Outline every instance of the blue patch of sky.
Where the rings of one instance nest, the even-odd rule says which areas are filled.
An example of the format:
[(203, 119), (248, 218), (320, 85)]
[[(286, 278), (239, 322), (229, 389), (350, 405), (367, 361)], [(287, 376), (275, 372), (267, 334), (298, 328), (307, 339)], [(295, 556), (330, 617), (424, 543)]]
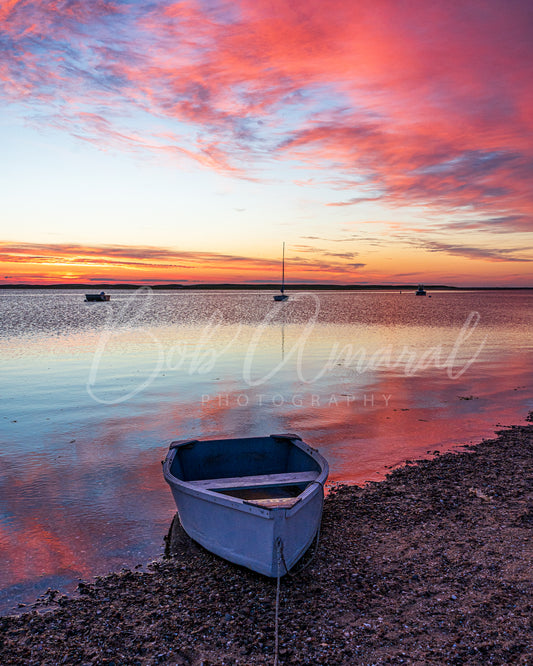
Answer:
[(479, 150), (475, 151), (469, 150), (457, 156), (432, 164), (414, 169), (412, 174), (437, 174), (449, 172), (467, 172), (476, 175), (480, 175), (487, 174), (509, 164), (511, 162), (517, 159), (518, 155), (509, 152), (501, 151), (492, 151), (488, 152)]

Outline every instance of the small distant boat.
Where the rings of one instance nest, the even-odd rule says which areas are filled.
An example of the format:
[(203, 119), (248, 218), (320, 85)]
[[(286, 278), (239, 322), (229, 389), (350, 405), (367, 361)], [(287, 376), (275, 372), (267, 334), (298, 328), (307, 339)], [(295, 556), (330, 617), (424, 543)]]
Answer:
[(109, 301), (110, 299), (110, 295), (106, 294), (103, 291), (98, 294), (85, 294), (85, 298), (86, 302), (103, 301)]
[(288, 300), (288, 295), (284, 293), (284, 258), (285, 242), (283, 242), (283, 248), (282, 271), (282, 281), (281, 285), (280, 294), (275, 295), (273, 300), (279, 302)]
[(418, 287), (418, 288), (415, 293), (415, 295), (420, 296), (424, 296), (426, 295), (426, 291), (424, 290), (423, 285), (419, 284)]
[(283, 576), (302, 557), (317, 535), (321, 521), (325, 482), (329, 472), (327, 460), (293, 433), (263, 437), (210, 440), (189, 440), (172, 442), (163, 464), (164, 477), (172, 491), (182, 527), (189, 536), (210, 551), (230, 561), (270, 577)]

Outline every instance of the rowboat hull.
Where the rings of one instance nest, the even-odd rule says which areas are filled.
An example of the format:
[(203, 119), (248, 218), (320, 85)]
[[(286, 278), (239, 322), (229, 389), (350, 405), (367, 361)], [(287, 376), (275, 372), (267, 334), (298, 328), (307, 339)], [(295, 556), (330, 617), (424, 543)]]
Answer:
[[(294, 435), (269, 436), (271, 437), (172, 443), (164, 463), (164, 475), (171, 488), (183, 529), (193, 539), (212, 552), (230, 561), (270, 577), (284, 575), (302, 556), (311, 544), (319, 528), (323, 503), (323, 488), (328, 472), (327, 462), (321, 455)], [(212, 478), (190, 478), (206, 475)]]

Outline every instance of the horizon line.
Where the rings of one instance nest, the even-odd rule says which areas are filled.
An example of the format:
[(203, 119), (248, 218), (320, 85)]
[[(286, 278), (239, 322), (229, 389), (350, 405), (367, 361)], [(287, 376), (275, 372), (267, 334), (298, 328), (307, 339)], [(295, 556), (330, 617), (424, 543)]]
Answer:
[[(52, 283), (48, 284), (36, 283), (0, 283), (0, 289), (105, 289), (139, 289), (145, 287), (156, 290), (184, 290), (223, 289), (270, 290), (279, 291), (279, 284), (273, 283), (203, 283), (185, 284), (172, 282), (161, 284), (113, 283)], [(285, 284), (285, 290), (309, 289), (324, 290), (368, 290), (385, 289), (406, 290), (415, 288), (421, 283), (393, 284), (363, 284), (307, 283), (303, 282)], [(457, 286), (437, 284), (433, 285), (424, 284), (424, 289), (443, 290), (532, 290), (533, 286)]]

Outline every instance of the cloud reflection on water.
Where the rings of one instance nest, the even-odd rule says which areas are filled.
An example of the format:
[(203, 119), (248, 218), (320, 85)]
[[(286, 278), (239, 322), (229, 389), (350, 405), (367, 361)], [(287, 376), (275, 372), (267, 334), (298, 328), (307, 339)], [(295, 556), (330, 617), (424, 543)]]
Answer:
[[(266, 382), (247, 382), (242, 370), (251, 342), (271, 303), (269, 294), (189, 294), (185, 301), (173, 294), (160, 295), (130, 326), (123, 325), (103, 351), (94, 387), (109, 403), (91, 400), (85, 388), (106, 315), (84, 332), (80, 329), (63, 332), (49, 322), (36, 332), (6, 335), (1, 358), (5, 372), (5, 396), (0, 412), (1, 544), (4, 565), (0, 585), (4, 590), (0, 606), (11, 609), (15, 599), (29, 599), (49, 586), (66, 588), (78, 578), (143, 563), (161, 553), (163, 538), (175, 508), (159, 466), (169, 441), (189, 437), (226, 437), (294, 431), (325, 454), (330, 463), (331, 481), (361, 482), (380, 478), (391, 465), (467, 444), (491, 433), (497, 425), (522, 421), (531, 407), (533, 364), (529, 339), (528, 297), (514, 294), (511, 308), (508, 294), (435, 294), (431, 302), (420, 303), (410, 294), (321, 294), (319, 317), (305, 341), (298, 374), (298, 354), (289, 355), (306, 324), (304, 301), (279, 310), (263, 330), (250, 365), (251, 377), (262, 378), (279, 365)], [(420, 353), (439, 347), (445, 352), (451, 350), (466, 319), (473, 310), (480, 312), (479, 328), (462, 345), (456, 361), (467, 362), (487, 337), (478, 358), (457, 379), (451, 379), (445, 367), (428, 366), (413, 375), (386, 364), (358, 372), (339, 355), (331, 355), (332, 347), (365, 349), (368, 357), (390, 347), (394, 353), (405, 346)], [(150, 383), (122, 403), (112, 399), (136, 388), (152, 371), (162, 349), (164, 362)], [(214, 335), (204, 335), (215, 310), (219, 313)], [(187, 318), (187, 302), (195, 316)], [(185, 355), (182, 364), (177, 349)]]

